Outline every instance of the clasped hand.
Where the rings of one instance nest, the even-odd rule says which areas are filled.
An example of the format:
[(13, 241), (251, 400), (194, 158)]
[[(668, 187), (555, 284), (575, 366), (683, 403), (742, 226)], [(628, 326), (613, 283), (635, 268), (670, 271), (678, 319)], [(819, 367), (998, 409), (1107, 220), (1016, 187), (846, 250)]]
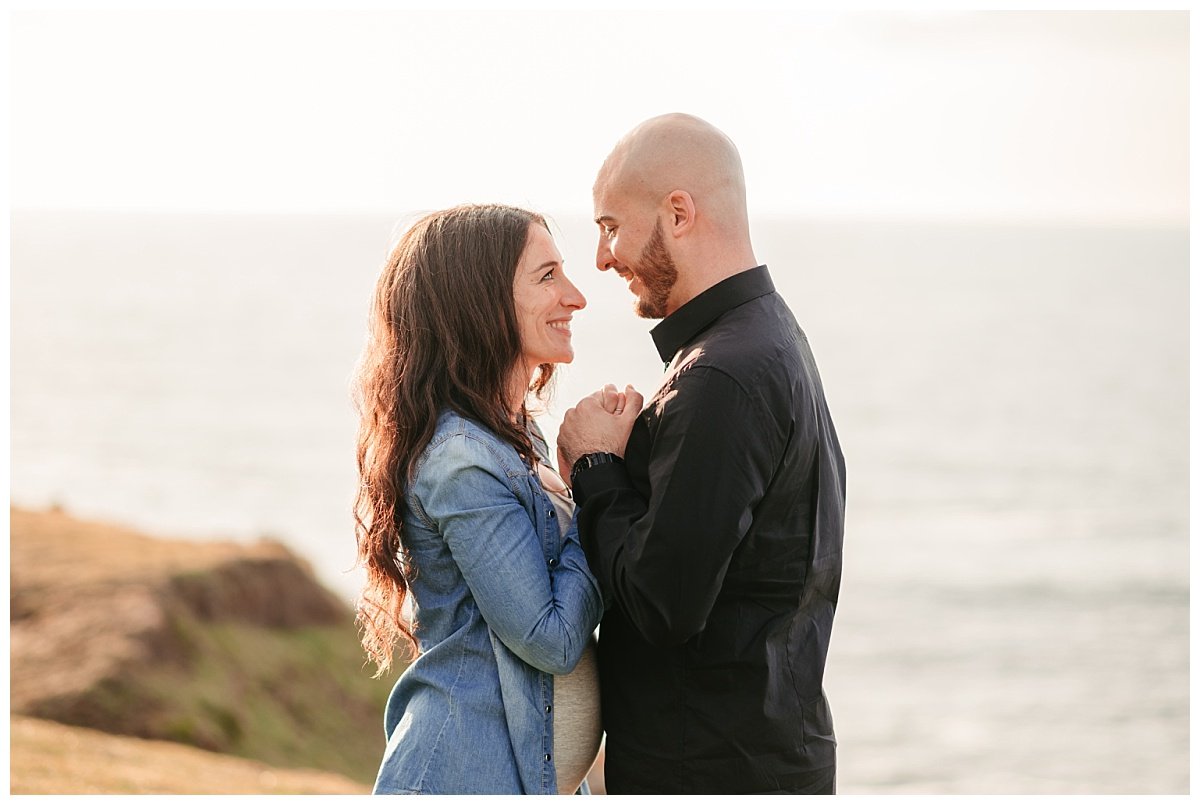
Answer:
[(580, 456), (596, 452), (609, 452), (623, 457), (626, 443), (643, 405), (643, 396), (628, 384), (622, 393), (611, 383), (579, 401), (576, 406), (566, 411), (558, 437), (558, 456), (560, 473), (567, 479), (574, 464)]

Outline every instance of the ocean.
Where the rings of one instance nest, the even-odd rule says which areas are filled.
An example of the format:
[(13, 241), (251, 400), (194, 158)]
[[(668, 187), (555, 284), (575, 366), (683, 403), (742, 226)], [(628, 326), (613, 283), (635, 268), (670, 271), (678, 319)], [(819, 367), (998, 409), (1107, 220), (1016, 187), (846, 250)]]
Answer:
[[(1189, 243), (1187, 229), (831, 220), (778, 217), (753, 220), (755, 247), (813, 344), (847, 460), (848, 494), (845, 569), (826, 682), (839, 736), (839, 793), (1092, 794), (1189, 793)], [(61, 506), (75, 515), (119, 522), (172, 538), (282, 541), (310, 562), (323, 581), (351, 602), (359, 586), (350, 508), (356, 482), (350, 381), (364, 340), (368, 300), (400, 215), (206, 215), (16, 211), (11, 218), (11, 500), (27, 507)], [(542, 426), (553, 439), (562, 410), (607, 381), (651, 391), (662, 365), (621, 281), (593, 269), (594, 228), (584, 217), (559, 216), (553, 224), (568, 272), (590, 302), (574, 319), (575, 363), (562, 370)]]

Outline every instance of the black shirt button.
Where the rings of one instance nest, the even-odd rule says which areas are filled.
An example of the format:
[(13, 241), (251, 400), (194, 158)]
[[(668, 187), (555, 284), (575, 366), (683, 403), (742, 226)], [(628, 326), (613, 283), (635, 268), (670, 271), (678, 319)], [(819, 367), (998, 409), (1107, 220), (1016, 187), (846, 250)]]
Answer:
[(551, 755), (549, 754), (545, 754), (543, 759), (547, 762), (551, 761)]
[(556, 514), (555, 510), (551, 509), (547, 511), (550, 518), (555, 518)]
[(558, 564), (558, 560), (553, 558), (549, 560), (548, 561), (548, 566), (552, 568), (556, 566)]
[(545, 707), (545, 711), (547, 714), (551, 712), (553, 710), (552, 709), (551, 705), (546, 705)]

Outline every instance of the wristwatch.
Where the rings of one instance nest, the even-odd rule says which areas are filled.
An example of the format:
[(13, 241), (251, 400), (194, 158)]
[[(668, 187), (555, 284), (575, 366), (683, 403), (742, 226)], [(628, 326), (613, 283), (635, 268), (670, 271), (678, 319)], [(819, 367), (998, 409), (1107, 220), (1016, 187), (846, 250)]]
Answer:
[(571, 486), (574, 488), (577, 476), (580, 472), (586, 469), (608, 463), (623, 464), (623, 459), (615, 454), (606, 452), (594, 452), (582, 456), (576, 460), (571, 469)]

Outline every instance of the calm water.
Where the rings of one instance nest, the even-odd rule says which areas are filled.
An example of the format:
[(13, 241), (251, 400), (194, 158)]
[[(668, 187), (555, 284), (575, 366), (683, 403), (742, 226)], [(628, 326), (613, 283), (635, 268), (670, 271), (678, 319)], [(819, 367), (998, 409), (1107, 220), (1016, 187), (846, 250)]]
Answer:
[[(814, 343), (850, 470), (846, 569), (827, 682), (841, 743), (841, 793), (1185, 793), (1189, 790), (1188, 245), (1187, 231), (982, 227), (764, 220), (755, 225), (755, 246)], [(26, 506), (63, 505), (77, 514), (126, 522), (166, 536), (251, 539), (274, 534), (310, 560), (321, 577), (350, 600), (358, 586), (348, 508), (355, 485), (349, 380), (363, 340), (366, 303), (391, 235), (392, 219), (367, 217), (157, 216), (18, 213), (12, 219), (11, 499)], [(590, 306), (575, 318), (576, 363), (563, 372), (544, 428), (554, 436), (560, 410), (606, 381), (653, 387), (660, 364), (622, 284), (590, 268), (593, 242), (589, 223), (560, 218), (559, 245)]]

